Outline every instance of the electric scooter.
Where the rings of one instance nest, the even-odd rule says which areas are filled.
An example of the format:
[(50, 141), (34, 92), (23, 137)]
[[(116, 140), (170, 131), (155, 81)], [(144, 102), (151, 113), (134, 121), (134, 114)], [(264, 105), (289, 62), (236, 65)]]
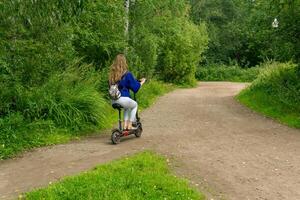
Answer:
[[(111, 140), (113, 144), (118, 144), (121, 142), (121, 138), (124, 137), (126, 137), (134, 134), (137, 138), (141, 137), (142, 131), (143, 131), (139, 116), (138, 117), (138, 112), (137, 110), (136, 117), (136, 121), (137, 122), (133, 123), (133, 127), (135, 127), (135, 129), (131, 130), (124, 130), (123, 127), (122, 122), (122, 118), (121, 116), (123, 107), (119, 104), (116, 103), (112, 104), (112, 106), (113, 108), (118, 110), (119, 114), (118, 125), (119, 126), (117, 129), (113, 129), (112, 131)], [(134, 99), (136, 102), (136, 95), (134, 92)]]

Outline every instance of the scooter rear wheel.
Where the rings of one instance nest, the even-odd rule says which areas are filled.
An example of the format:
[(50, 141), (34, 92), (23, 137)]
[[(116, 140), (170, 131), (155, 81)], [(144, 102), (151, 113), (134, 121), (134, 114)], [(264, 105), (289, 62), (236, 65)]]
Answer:
[(121, 139), (121, 132), (120, 131), (116, 129), (117, 130), (114, 130), (112, 131), (111, 140), (113, 144), (119, 144)]

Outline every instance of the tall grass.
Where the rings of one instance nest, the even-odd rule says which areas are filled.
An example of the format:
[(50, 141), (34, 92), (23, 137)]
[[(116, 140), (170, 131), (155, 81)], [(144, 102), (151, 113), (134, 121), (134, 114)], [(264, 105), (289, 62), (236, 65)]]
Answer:
[(31, 118), (34, 117), (38, 117), (44, 119), (51, 119), (57, 126), (66, 127), (71, 127), (76, 130), (83, 130), (85, 125), (93, 125), (100, 128), (105, 126), (106, 119), (105, 114), (107, 110), (106, 102), (101, 94), (91, 85), (86, 84), (82, 83), (75, 83), (72, 87), (66, 85), (70, 84), (69, 82), (56, 80), (60, 77), (55, 77), (42, 87), (37, 89), (33, 96), (26, 99), (29, 103), (29, 107), (25, 115)]
[(252, 85), (240, 93), (236, 98), (242, 103), (258, 112), (265, 114), (265, 115), (276, 119), (283, 123), (284, 123), (293, 127), (300, 128), (300, 66), (290, 63), (266, 63), (263, 67), (264, 69), (257, 79), (252, 83)]
[(145, 83), (141, 89), (137, 94), (137, 98), (139, 105), (140, 108), (143, 109), (148, 107), (152, 105), (156, 99), (157, 97), (161, 96), (166, 93), (172, 91), (175, 87), (174, 85), (161, 82), (161, 81), (152, 80), (150, 81)]
[(111, 124), (110, 119), (106, 114), (111, 113), (111, 109), (107, 102), (99, 92), (95, 88), (95, 86), (84, 81), (79, 73), (75, 71), (66, 71), (62, 73), (53, 74), (46, 83), (38, 87), (32, 87), (25, 90), (18, 90), (15, 97), (19, 103), (14, 107), (15, 112), (10, 112), (0, 119), (0, 159), (9, 157), (21, 151), (34, 147), (58, 143), (65, 142), (74, 137), (92, 131), (107, 127), (107, 124)]
[(197, 71), (196, 72), (196, 79), (204, 81), (224, 81), (245, 82), (251, 82), (255, 79), (256, 79), (260, 71), (259, 67), (246, 68), (242, 68), (238, 66), (226, 66), (222, 65), (218, 66), (214, 66), (208, 66), (198, 67)]
[[(80, 136), (95, 132), (105, 128), (110, 128), (117, 120), (116, 112), (112, 109), (110, 103), (105, 94), (99, 92), (97, 88), (105, 88), (101, 85), (103, 81), (95, 81), (104, 75), (92, 73), (92, 77), (87, 75), (83, 81), (82, 76), (77, 70), (55, 75), (49, 79), (49, 81), (40, 87), (34, 88), (29, 92), (27, 90), (19, 93), (20, 101), (24, 109), (17, 112), (13, 112), (6, 116), (0, 119), (0, 159), (8, 158), (28, 149), (48, 145), (63, 143)], [(143, 86), (138, 93), (139, 108), (144, 109), (148, 107), (154, 102), (156, 98), (173, 89), (173, 85), (167, 84), (153, 80)]]
[(71, 137), (70, 132), (65, 128), (57, 128), (54, 123), (50, 120), (36, 120), (32, 122), (26, 119), (22, 114), (18, 113), (12, 113), (4, 118), (0, 118), (0, 159), (8, 158), (20, 152), (30, 148), (35, 147), (60, 143), (68, 141)]

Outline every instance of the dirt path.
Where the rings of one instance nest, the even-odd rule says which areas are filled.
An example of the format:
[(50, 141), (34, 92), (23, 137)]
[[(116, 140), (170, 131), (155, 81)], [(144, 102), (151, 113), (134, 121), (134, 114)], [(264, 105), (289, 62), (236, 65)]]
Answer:
[(214, 199), (221, 199), (244, 200), (250, 199), (275, 200), (300, 200), (300, 131), (286, 127), (252, 112), (246, 108), (238, 104), (232, 97), (246, 85), (238, 83), (211, 82), (209, 83), (201, 83), (199, 87), (192, 89), (180, 89), (163, 97), (153, 106), (142, 113), (144, 132), (141, 139), (128, 139), (116, 146), (110, 144), (109, 135), (103, 135), (64, 145), (60, 145), (49, 148), (42, 148), (26, 154), (21, 158), (0, 162), (0, 199), (8, 199), (16, 197), (20, 193), (56, 181), (66, 175), (71, 175), (91, 168), (98, 164), (146, 149), (152, 149), (169, 157), (176, 173), (189, 179), (210, 197)]

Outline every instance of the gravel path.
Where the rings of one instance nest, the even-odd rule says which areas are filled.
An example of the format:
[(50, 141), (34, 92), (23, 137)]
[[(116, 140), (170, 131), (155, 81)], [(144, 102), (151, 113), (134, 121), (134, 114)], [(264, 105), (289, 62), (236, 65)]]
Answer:
[(118, 145), (111, 145), (109, 132), (105, 135), (92, 137), (79, 141), (63, 145), (37, 149), (31, 152), (25, 153), (22, 157), (0, 162), (0, 199), (10, 199), (15, 198), (21, 193), (56, 181), (64, 176), (76, 174), (81, 171), (90, 169), (97, 165), (128, 154), (132, 154), (148, 148), (167, 156), (174, 171), (179, 176), (188, 178), (194, 186), (205, 193), (209, 199), (220, 199), (243, 200), (251, 199), (272, 200), (300, 200), (300, 130), (289, 128), (257, 114), (244, 107), (235, 101), (233, 96), (246, 86), (242, 83), (212, 82), (201, 82), (197, 88), (189, 89), (179, 89), (160, 98), (153, 106), (142, 113), (144, 132), (140, 139), (132, 138), (125, 139)]

